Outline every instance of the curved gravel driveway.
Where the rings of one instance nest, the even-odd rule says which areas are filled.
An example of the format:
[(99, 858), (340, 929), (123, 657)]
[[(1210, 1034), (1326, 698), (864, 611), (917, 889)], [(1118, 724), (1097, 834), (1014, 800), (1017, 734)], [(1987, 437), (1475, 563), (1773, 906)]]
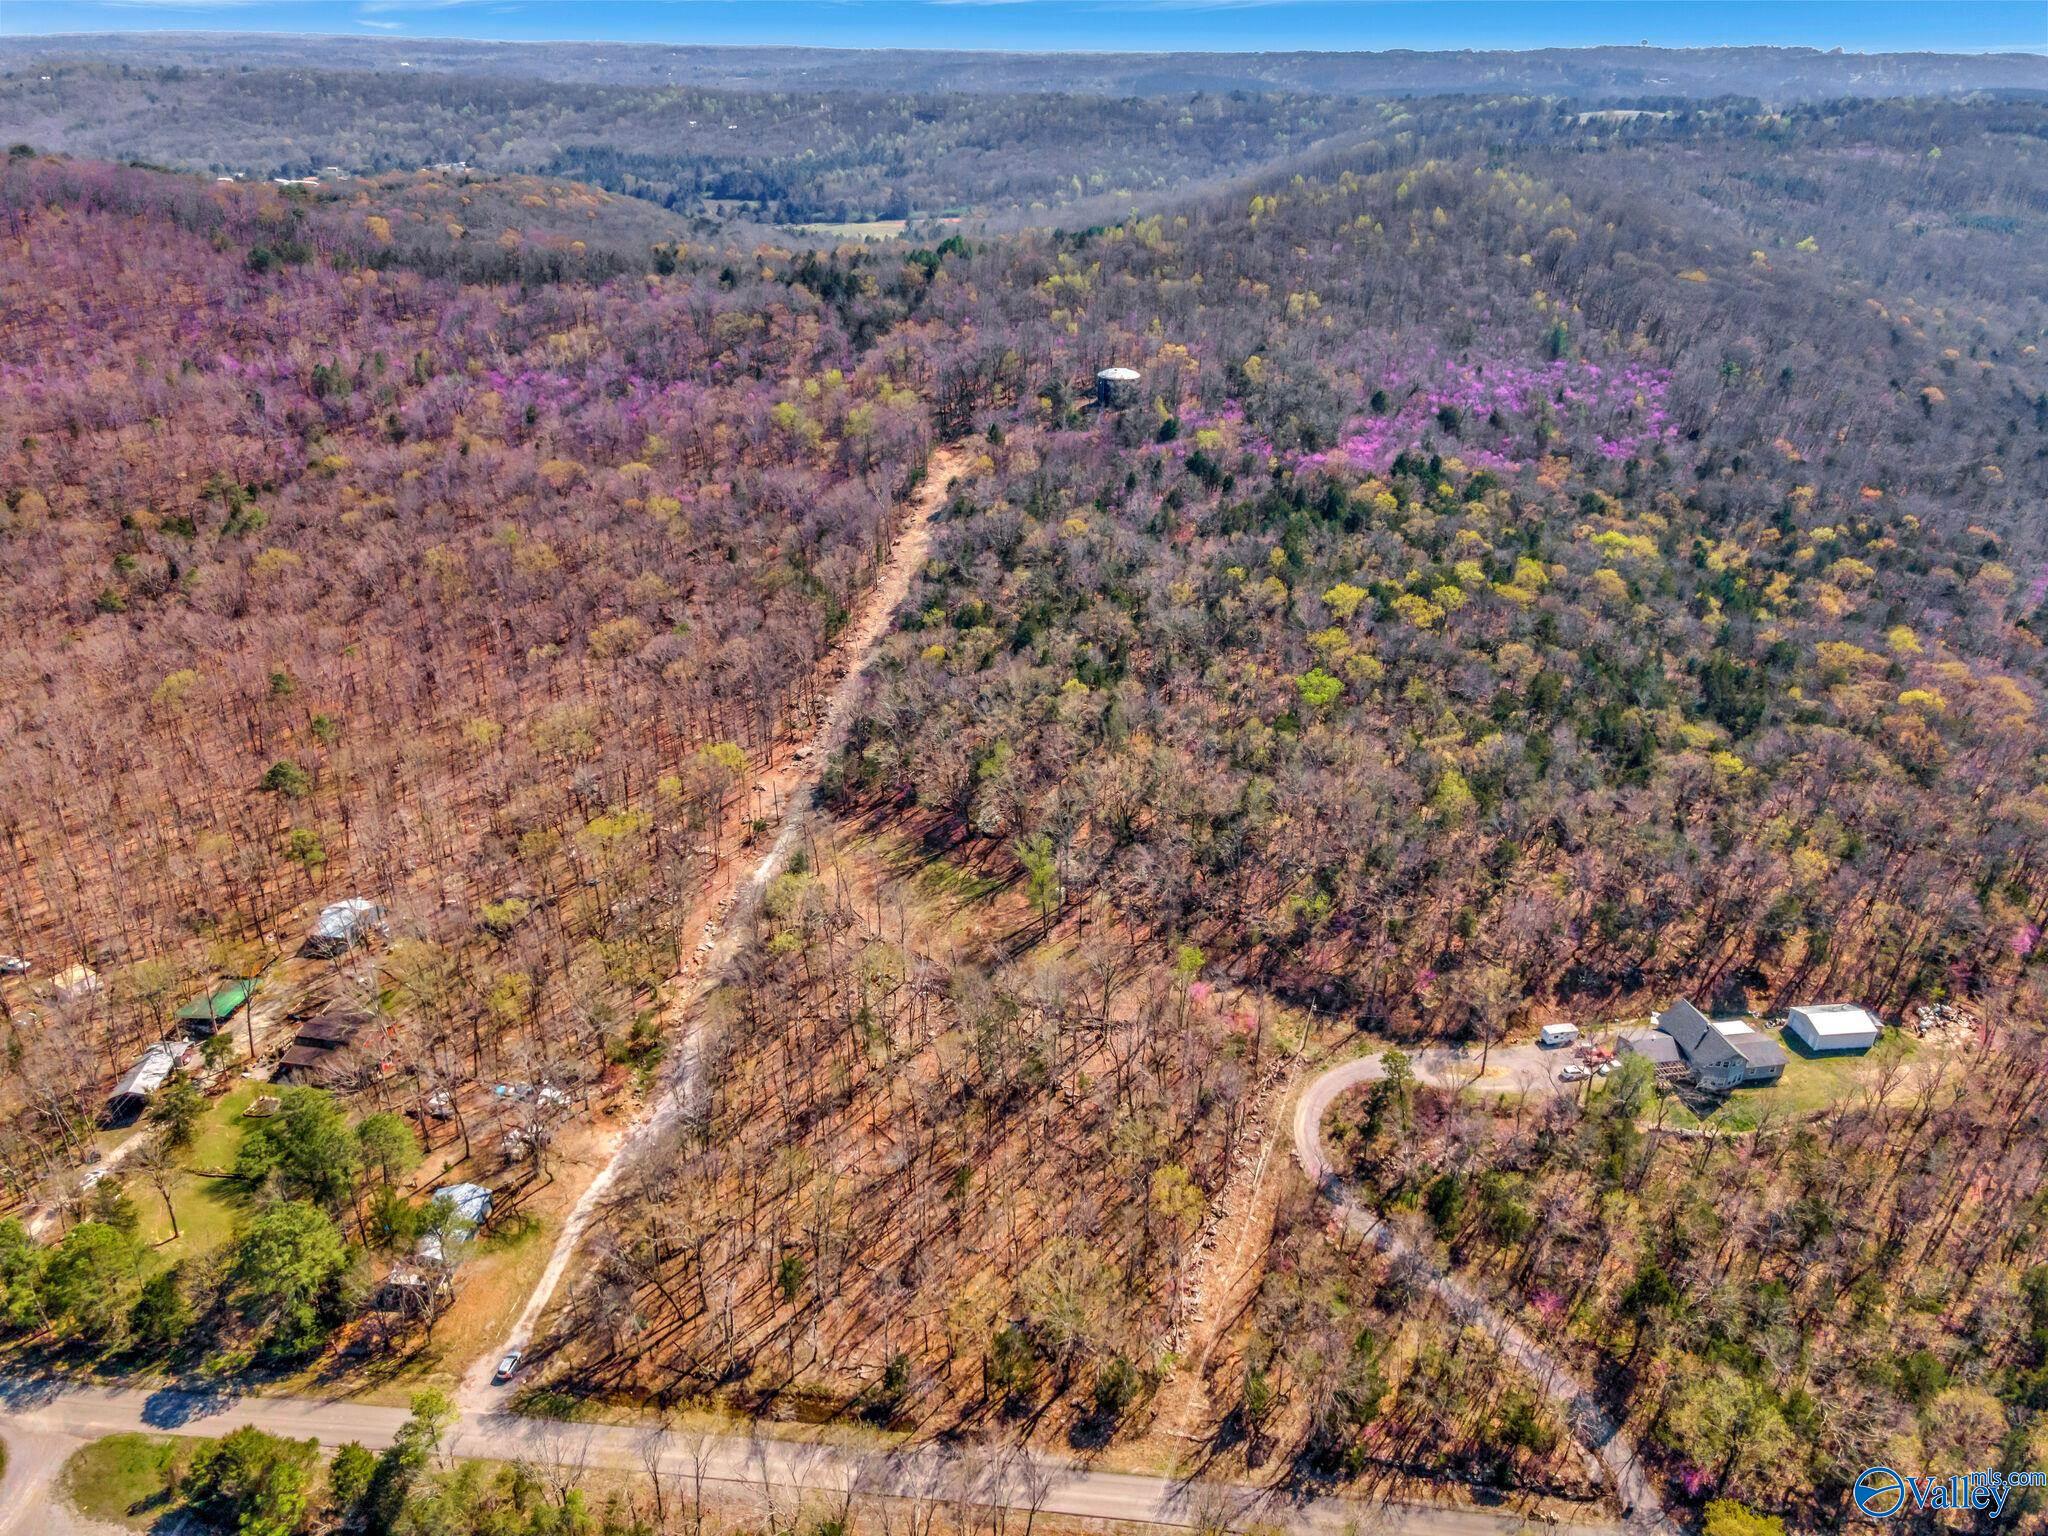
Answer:
[[(1579, 1442), (1596, 1458), (1619, 1497), (1630, 1531), (1675, 1536), (1679, 1528), (1664, 1511), (1655, 1487), (1643, 1469), (1633, 1440), (1601, 1407), (1589, 1389), (1521, 1327), (1352, 1196), (1322, 1145), (1322, 1126), (1333, 1103), (1349, 1089), (1385, 1077), (1379, 1054), (1344, 1062), (1310, 1081), (1297, 1102), (1293, 1128), (1296, 1157), (1343, 1227), (1388, 1254), (1417, 1260), (1432, 1291), (1455, 1317), (1486, 1332), (1506, 1358), (1521, 1368), (1560, 1411)], [(1476, 1073), (1476, 1062), (1441, 1049), (1411, 1054), (1417, 1078), (1442, 1086), (1465, 1086)], [(1570, 1060), (1566, 1054), (1519, 1046), (1493, 1050), (1488, 1069), (1505, 1068), (1517, 1078), (1532, 1070), (1546, 1074), (1544, 1062)], [(1519, 1084), (1490, 1081), (1474, 1085), (1487, 1090), (1511, 1091)]]

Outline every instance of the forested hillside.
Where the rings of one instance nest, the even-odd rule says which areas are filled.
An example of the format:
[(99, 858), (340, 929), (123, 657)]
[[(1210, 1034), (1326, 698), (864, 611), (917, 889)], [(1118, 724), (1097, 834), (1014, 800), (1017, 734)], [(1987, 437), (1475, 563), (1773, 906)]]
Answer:
[[(1187, 932), (1376, 1018), (1499, 1028), (1538, 999), (1668, 988), (1853, 991), (1887, 1007), (2014, 979), (2042, 912), (2039, 587), (2045, 414), (2039, 289), (2017, 218), (1994, 264), (1948, 256), (1992, 227), (1928, 231), (1924, 270), (1897, 271), (1908, 242), (1865, 229), (1832, 248), (1795, 231), (1691, 220), (1637, 197), (1631, 156), (1576, 161), (1569, 181), (1452, 162), (1295, 182), (1185, 215), (987, 253), (934, 293), (934, 310), (966, 317), (998, 304), (1005, 344), (1046, 364), (1051, 387), (1028, 418), (1046, 430), (958, 514), (876, 703), (871, 741), (845, 765), (848, 794), (909, 792), (983, 839), (1050, 838), (1071, 893), (1107, 886), (1160, 936)], [(1077, 411), (1065, 380), (1114, 360), (1142, 368), (1151, 408), (1099, 423)], [(1912, 161), (1878, 203), (1839, 198), (1832, 219), (1884, 217), (1922, 181)], [(1693, 151), (1768, 166), (1753, 139)], [(2003, 132), (1995, 163), (2009, 177), (2027, 140)]]
[[(983, 94), (1070, 92), (1111, 97), (1163, 95), (1191, 91), (1275, 91), (1333, 95), (1402, 96), (1498, 91), (1606, 100), (1659, 92), (1681, 99), (1743, 93), (1783, 103), (1842, 97), (1929, 97), (1989, 90), (2042, 90), (2047, 83), (2038, 54), (1853, 53), (1805, 47), (1666, 48), (1631, 46), (1515, 50), (1246, 53), (1013, 52), (795, 47), (721, 47), (558, 41), (537, 44), (445, 38), (386, 38), (360, 36), (319, 38), (318, 51), (333, 67), (394, 73), (413, 71), (579, 82), (701, 86), (729, 90), (965, 90)], [(307, 39), (264, 35), (149, 33), (11, 37), (0, 42), (0, 58), (11, 67), (47, 68), (73, 61), (106, 61), (155, 69), (298, 68), (306, 62)]]
[[(685, 1402), (1178, 1456), (1195, 1441), (1231, 1475), (1478, 1481), (1538, 1513), (1599, 1496), (1567, 1423), (1431, 1280), (1452, 1274), (1582, 1368), (1682, 1510), (1730, 1496), (1835, 1529), (1857, 1465), (2036, 1456), (2042, 1427), (2042, 924), (2048, 920), (2048, 523), (2048, 118), (2030, 102), (1701, 108), (1629, 117), (1511, 99), (1362, 105), (1356, 133), (1234, 184), (1090, 227), (820, 249), (719, 243), (645, 202), (535, 175), (399, 174), (294, 191), (16, 152), (0, 178), (0, 547), (15, 578), (0, 595), (0, 944), (40, 967), (7, 988), (7, 1189), (67, 1224), (51, 1246), (0, 1225), (0, 1318), (42, 1360), (162, 1359), (164, 1287), (201, 1322), (209, 1360), (398, 1355), (417, 1343), (363, 1326), (365, 1253), (407, 1256), (433, 1200), (395, 1109), (509, 1196), (542, 1181), (547, 1116), (589, 1118), (589, 1092), (685, 1088), (597, 1205), (523, 1404)], [(117, 1194), (76, 1191), (107, 1088), (190, 988), (272, 962), (319, 905), (352, 894), (388, 909), (360, 976), (388, 1048), (354, 1094), (296, 1090), (187, 1160), (240, 1193), (218, 1255), (155, 1265)], [(1875, 1060), (1785, 1123), (1673, 1124), (1639, 1064), (1577, 1096), (1465, 1095), (1394, 1060), (1331, 1123), (1353, 1189), (1410, 1244), (1407, 1258), (1334, 1239), (1275, 1137), (1306, 1065), (1369, 1041), (1492, 1049), (1553, 1017), (1637, 1019), (1681, 994), (1738, 1014), (1851, 996), (1893, 1021), (1954, 1004), (1948, 1038)], [(936, 443), (944, 468), (842, 749), (797, 748)], [(739, 959), (683, 1030), (672, 1006), (716, 942), (706, 882), (753, 848)], [(305, 1238), (324, 1257), (308, 1295), (264, 1302), (263, 1245)], [(826, 813), (785, 822), (767, 787), (803, 756)], [(1097, 405), (1097, 369), (1135, 369), (1135, 403)], [(1307, 121), (1274, 101), (1261, 158)], [(74, 962), (99, 972), (98, 990), (43, 985)], [(1241, 1305), (1211, 1316), (1221, 1265)]]
[[(2037, 112), (1851, 109), (1539, 152), (1534, 172), (1454, 158), (1380, 168), (1353, 152), (1230, 198), (1086, 233), (980, 245), (941, 264), (922, 313), (966, 339), (939, 374), (939, 421), (982, 441), (827, 791), (857, 837), (774, 892), (753, 967), (733, 990), (707, 1126), (678, 1131), (614, 1206), (562, 1379), (616, 1393), (789, 1381), (871, 1415), (1052, 1416), (1076, 1445), (1162, 1427), (1191, 1283), (1287, 1050), (1259, 988), (1378, 1033), (1489, 1045), (1556, 1014), (1637, 1018), (1684, 992), (1737, 1012), (1847, 994), (1896, 1018), (1944, 1001), (1987, 1023), (1964, 1050), (1871, 1068), (1819, 1120), (1752, 1141), (1661, 1138), (1639, 1077), (1594, 1103), (1488, 1113), (1402, 1078), (1337, 1119), (1369, 1198), (1607, 1383), (1681, 1500), (1739, 1497), (1829, 1529), (1869, 1461), (1992, 1460), (2038, 1443), (2037, 1339), (2038, 1193), (2044, 790), (2041, 768), (2044, 429)], [(1263, 1292), (1210, 1382), (1219, 1455), (1292, 1454), (1303, 1472), (1436, 1466), (1521, 1489), (1570, 1493), (1557, 1423), (1424, 1298), (1412, 1270), (1330, 1247), (1306, 1190), (1275, 1210)], [(1141, 406), (1099, 413), (1086, 381), (1111, 362), (1141, 371)], [(1738, 191), (1799, 177), (1812, 222)], [(876, 827), (915, 835), (923, 857), (861, 846)]]
[[(388, 235), (380, 215), (315, 218), (276, 192), (17, 157), (5, 172), (5, 436), (4, 755), (7, 944), (19, 952), (84, 961), (108, 975), (114, 1053), (153, 1037), (181, 985), (260, 959), (281, 915), (323, 893), (372, 891), (427, 948), (418, 958), (468, 999), (436, 996), (418, 1048), (496, 1053), (460, 1016), (517, 1029), (537, 1065), (570, 1075), (602, 1066), (606, 1034), (631, 1022), (630, 995), (677, 968), (682, 910), (747, 760), (808, 705), (816, 663), (885, 544), (893, 496), (920, 465), (926, 430), (912, 378), (849, 346), (837, 320), (806, 289), (693, 274), (516, 290), (466, 289), (375, 262)], [(13, 1119), (8, 1164), (17, 1181), (37, 1173), (57, 1125), (97, 1111), (93, 1032), (73, 1027), (21, 1036), (16, 1069), (56, 1125)], [(478, 927), (492, 903), (500, 937)]]
[[(1702, 168), (1749, 177), (1747, 205), (1767, 217), (1830, 202), (1818, 192), (1835, 158), (1950, 145), (1986, 114), (1936, 105), (1794, 109), (1776, 147), (1809, 147), (1793, 174), (1774, 176), (1752, 162), (1773, 136), (1757, 99), (1777, 94), (1731, 69), (1715, 90), (1679, 91), (1663, 77), (1640, 76), (1627, 107), (1597, 108), (1608, 94), (1568, 79), (1534, 91), (1470, 74), (1461, 97), (1357, 95), (1281, 71), (1270, 81), (1152, 80), (1124, 90), (1076, 76), (1034, 88), (976, 89), (973, 71), (934, 69), (898, 84), (872, 72), (831, 80), (787, 79), (773, 86), (681, 75), (642, 82), (619, 70), (580, 84), (461, 70), (343, 68), (348, 54), (329, 45), (316, 67), (198, 68), (156, 59), (111, 64), (66, 59), (0, 74), (0, 134), (44, 149), (255, 177), (314, 175), (331, 166), (354, 176), (464, 163), (493, 176), (524, 173), (573, 178), (686, 215), (805, 225), (961, 217), (976, 227), (1081, 226), (1165, 206), (1333, 145), (1359, 170), (1421, 158), (1489, 154), (1506, 143), (1523, 159), (1547, 142), (1576, 157), (1592, 149), (1670, 140), (1675, 156), (1641, 155), (1634, 170), (1657, 169), (1727, 135), (1752, 151)], [(1851, 201), (1851, 239), (1865, 235), (1877, 185), (1866, 182)], [(1643, 183), (1658, 203), (1691, 190), (1683, 179)], [(1841, 92), (1873, 87), (1843, 79)]]
[(1132, 201), (1216, 176), (1248, 172), (1384, 115), (1381, 104), (1313, 95), (1198, 92), (1166, 98), (1025, 95), (967, 96), (939, 84), (920, 93), (717, 90), (681, 86), (555, 85), (532, 80), (322, 71), (208, 71), (63, 66), (0, 78), (0, 131), (42, 147), (198, 169), (296, 178), (332, 165), (359, 174), (464, 161), (490, 173), (532, 172), (577, 178), (684, 213), (746, 211), (767, 223), (897, 220), (912, 215), (1049, 216), (1093, 198), (1120, 215)]

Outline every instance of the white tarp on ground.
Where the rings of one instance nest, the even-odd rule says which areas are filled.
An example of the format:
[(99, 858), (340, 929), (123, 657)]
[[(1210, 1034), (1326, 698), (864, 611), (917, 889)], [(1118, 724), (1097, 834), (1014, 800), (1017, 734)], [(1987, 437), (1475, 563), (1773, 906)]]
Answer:
[(473, 1183), (456, 1183), (433, 1190), (432, 1198), (449, 1200), (457, 1216), (472, 1227), (480, 1226), (488, 1216), (493, 1204), (493, 1192), (486, 1187)]
[(383, 908), (364, 898), (350, 898), (330, 904), (322, 910), (309, 935), (309, 946), (324, 949), (345, 950), (367, 939), (383, 918)]

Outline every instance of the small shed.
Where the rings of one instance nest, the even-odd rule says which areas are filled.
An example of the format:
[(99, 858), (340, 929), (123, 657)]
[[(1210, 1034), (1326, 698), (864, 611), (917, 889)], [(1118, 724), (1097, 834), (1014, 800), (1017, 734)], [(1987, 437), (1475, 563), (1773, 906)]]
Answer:
[(97, 972), (82, 963), (74, 963), (51, 978), (52, 991), (58, 999), (66, 1002), (80, 1000), (98, 993), (102, 984)]
[(396, 1261), (379, 1286), (374, 1303), (382, 1309), (404, 1313), (432, 1311), (438, 1304), (452, 1299), (454, 1292), (454, 1266), (430, 1238), (423, 1238), (413, 1254)]
[(198, 1038), (209, 1037), (227, 1025), (248, 1003), (256, 987), (255, 979), (238, 979), (222, 986), (209, 995), (193, 1000), (177, 1011), (175, 1019), (188, 1035)]
[(1141, 375), (1129, 367), (1114, 366), (1100, 370), (1096, 376), (1096, 396), (1098, 405), (1107, 410), (1122, 410), (1138, 404)]
[(150, 1045), (137, 1062), (116, 1084), (109, 1096), (108, 1109), (110, 1116), (119, 1119), (139, 1113), (185, 1059), (191, 1047), (185, 1041), (160, 1041)]
[(1879, 1022), (1862, 1007), (1844, 1003), (1809, 1004), (1790, 1009), (1787, 1029), (1809, 1050), (1817, 1053), (1854, 1052), (1868, 1049), (1876, 1043), (1880, 1032)]

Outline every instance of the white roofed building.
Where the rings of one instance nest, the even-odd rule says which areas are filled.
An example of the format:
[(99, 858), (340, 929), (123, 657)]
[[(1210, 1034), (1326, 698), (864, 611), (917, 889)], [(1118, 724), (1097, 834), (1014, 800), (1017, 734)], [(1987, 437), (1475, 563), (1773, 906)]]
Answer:
[(332, 903), (323, 909), (302, 948), (303, 954), (324, 958), (332, 958), (368, 941), (382, 925), (385, 913), (381, 906), (364, 898), (349, 898)]
[(151, 1044), (135, 1065), (120, 1080), (109, 1095), (109, 1114), (116, 1119), (136, 1113), (153, 1098), (156, 1093), (185, 1060), (189, 1049), (188, 1042), (166, 1040)]
[(1877, 1042), (1881, 1026), (1872, 1015), (1859, 1006), (1841, 1003), (1825, 1003), (1792, 1008), (1788, 1018), (1788, 1030), (1809, 1050), (1815, 1053), (1865, 1051)]
[(1100, 407), (1110, 410), (1121, 410), (1137, 404), (1141, 376), (1136, 370), (1126, 367), (1114, 366), (1101, 369), (1096, 376), (1097, 403)]

